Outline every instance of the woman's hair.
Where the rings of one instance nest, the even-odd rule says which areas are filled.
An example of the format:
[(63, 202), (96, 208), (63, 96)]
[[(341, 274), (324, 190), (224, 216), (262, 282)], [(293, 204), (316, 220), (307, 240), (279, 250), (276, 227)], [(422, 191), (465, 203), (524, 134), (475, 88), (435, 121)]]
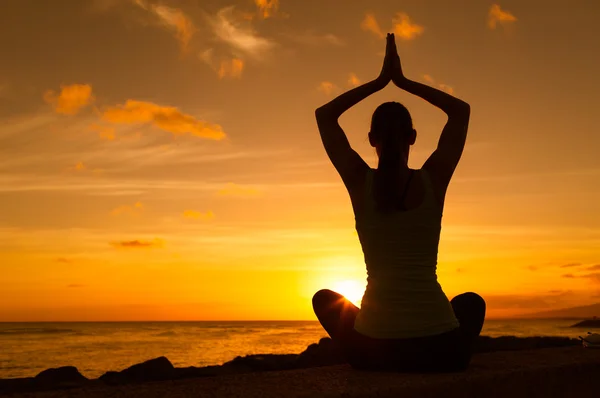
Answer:
[(397, 102), (386, 102), (377, 107), (373, 114), (371, 122), (371, 136), (380, 146), (380, 153), (378, 167), (374, 180), (374, 197), (379, 211), (388, 212), (395, 210), (399, 203), (403, 188), (398, 183), (400, 174), (399, 161), (403, 147), (402, 142), (406, 140), (413, 130), (412, 119), (410, 114), (406, 107)]

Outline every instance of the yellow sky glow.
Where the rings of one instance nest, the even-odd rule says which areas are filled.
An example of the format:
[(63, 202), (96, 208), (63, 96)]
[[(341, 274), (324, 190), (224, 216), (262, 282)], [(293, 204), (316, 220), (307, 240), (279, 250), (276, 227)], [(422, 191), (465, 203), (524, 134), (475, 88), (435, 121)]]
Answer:
[[(321, 145), (313, 110), (347, 89), (375, 78), (380, 73), (386, 31), (395, 32), (405, 75), (463, 98), (473, 106), (468, 141), (447, 195), (439, 253), (438, 279), (449, 298), (470, 290), (486, 298), (490, 317), (508, 317), (526, 313), (594, 303), (600, 299), (600, 142), (594, 110), (598, 101), (598, 56), (593, 50), (600, 32), (596, 19), (600, 4), (571, 7), (565, 1), (488, 3), (470, 0), (458, 7), (444, 0), (421, 2), (374, 1), (369, 3), (337, 1), (330, 7), (314, 1), (220, 1), (207, 5), (178, 0), (83, 1), (67, 7), (44, 1), (34, 8), (13, 0), (0, 30), (4, 53), (0, 81), (0, 321), (278, 319), (314, 319), (310, 298), (319, 288), (341, 291), (358, 305), (366, 282), (366, 271), (347, 192)], [(418, 134), (408, 165), (418, 169), (434, 149), (446, 119), (440, 110), (391, 86), (353, 108), (339, 120), (353, 148), (372, 166), (377, 167), (377, 158), (367, 139), (370, 117), (378, 103), (400, 100), (410, 110)]]

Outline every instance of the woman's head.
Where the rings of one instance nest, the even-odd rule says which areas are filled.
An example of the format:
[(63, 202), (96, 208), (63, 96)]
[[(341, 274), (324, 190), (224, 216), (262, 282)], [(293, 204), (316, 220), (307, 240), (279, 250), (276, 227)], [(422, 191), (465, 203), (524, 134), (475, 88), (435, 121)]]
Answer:
[(373, 114), (371, 122), (371, 129), (369, 133), (369, 141), (372, 147), (375, 147), (378, 155), (381, 156), (383, 149), (387, 152), (396, 153), (407, 161), (410, 147), (416, 141), (416, 132), (413, 127), (411, 115), (405, 106), (397, 102), (386, 102), (377, 107)]

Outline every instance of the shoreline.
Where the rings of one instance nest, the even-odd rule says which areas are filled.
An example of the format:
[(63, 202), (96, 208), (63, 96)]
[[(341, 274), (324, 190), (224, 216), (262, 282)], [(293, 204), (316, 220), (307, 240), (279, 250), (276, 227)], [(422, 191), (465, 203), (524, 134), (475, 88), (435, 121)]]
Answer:
[[(108, 371), (96, 379), (88, 379), (79, 372), (77, 368), (68, 365), (58, 368), (48, 369), (33, 377), (6, 379), (0, 379), (0, 394), (45, 391), (92, 387), (112, 387), (149, 382), (170, 381), (200, 378), (208, 378), (274, 371), (288, 371), (338, 365), (343, 365), (344, 361), (339, 350), (330, 338), (322, 338), (319, 342), (310, 345), (300, 354), (272, 354), (239, 356), (220, 365), (178, 368), (174, 367), (166, 357), (155, 358), (141, 363), (135, 364), (126, 369), (118, 371)], [(581, 346), (581, 342), (576, 338), (543, 336), (533, 337), (520, 337), (508, 336), (496, 337), (480, 336), (474, 348), (474, 357), (479, 354), (506, 351), (518, 351)]]

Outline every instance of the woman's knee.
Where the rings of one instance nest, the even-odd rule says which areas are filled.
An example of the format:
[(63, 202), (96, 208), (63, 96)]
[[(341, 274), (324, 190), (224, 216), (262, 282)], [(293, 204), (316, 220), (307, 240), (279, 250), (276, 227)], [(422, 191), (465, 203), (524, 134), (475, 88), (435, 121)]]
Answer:
[(478, 294), (473, 292), (467, 292), (454, 297), (451, 301), (452, 306), (454, 307), (458, 306), (463, 307), (467, 307), (471, 309), (485, 314), (486, 308), (486, 303), (484, 299)]
[(332, 302), (332, 298), (338, 294), (328, 289), (322, 289), (315, 293), (312, 299), (313, 308), (315, 312), (319, 309), (321, 309), (327, 306)]

